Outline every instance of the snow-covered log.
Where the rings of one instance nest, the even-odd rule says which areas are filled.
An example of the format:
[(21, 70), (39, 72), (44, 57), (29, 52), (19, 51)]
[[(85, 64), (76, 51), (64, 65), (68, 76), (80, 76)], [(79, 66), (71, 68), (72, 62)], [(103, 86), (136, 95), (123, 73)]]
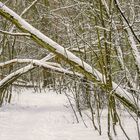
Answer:
[[(27, 72), (28, 72), (35, 68), (36, 66), (32, 64), (30, 64), (22, 68), (21, 69), (14, 72), (7, 76), (4, 76), (0, 82), (1, 87), (0, 88), (0, 94), (3, 90), (4, 85), (6, 87), (13, 82), (19, 77)], [(2, 68), (3, 67), (7, 67), (5, 66), (11, 65), (17, 62), (22, 62), (23, 64), (23, 61), (27, 63), (31, 62), (31, 60), (32, 59), (28, 59), (24, 60), (22, 59), (18, 60), (20, 59), (12, 59), (14, 60), (10, 60), (6, 62), (0, 63), (0, 67)], [(53, 58), (53, 57), (56, 56), (51, 53), (49, 54), (40, 60), (37, 60), (43, 62), (44, 62), (49, 60)], [(28, 60), (29, 60), (30, 60), (29, 62)]]
[[(90, 80), (97, 83), (97, 82), (102, 85), (104, 85), (104, 75), (102, 74), (96, 69), (92, 67), (88, 64), (83, 61), (72, 53), (60, 45), (55, 42), (51, 39), (32, 26), (22, 18), (13, 11), (6, 6), (1, 2), (0, 3), (0, 15), (6, 18), (12, 22), (14, 24), (23, 32), (30, 34), (32, 39), (42, 47), (47, 49), (58, 56), (60, 58), (61, 58), (71, 65), (76, 70), (81, 73)], [(131, 93), (128, 92), (119, 85), (113, 82), (112, 81), (114, 95), (118, 100), (134, 112), (137, 113), (138, 113), (138, 111), (137, 107), (135, 107), (134, 103), (133, 103), (129, 100), (133, 98), (131, 98)], [(140, 117), (140, 113), (139, 111), (139, 115)]]
[(3, 88), (8, 86), (10, 84), (16, 80), (14, 79), (16, 79), (21, 75), (35, 68), (36, 67), (31, 64), (29, 65), (14, 72), (10, 74), (6, 77), (0, 81), (0, 91), (3, 91)]
[(53, 71), (56, 72), (62, 73), (68, 75), (74, 75), (79, 77), (83, 77), (83, 75), (76, 72), (70, 71), (63, 68), (57, 64), (52, 62), (46, 62), (41, 60), (25, 59), (15, 59), (2, 63), (0, 63), (0, 67), (3, 66), (8, 66), (15, 63), (31, 63), (31, 64), (18, 70), (13, 72), (0, 81), (0, 89), (1, 89), (5, 86), (7, 87), (9, 83), (10, 85), (12, 81), (13, 83), (14, 78), (19, 77), (19, 76), (24, 74), (29, 71), (30, 71), (36, 67), (42, 67)]
[(29, 59), (14, 59), (4, 62), (0, 63), (0, 67), (2, 68), (6, 67), (10, 65), (13, 65), (15, 63), (21, 63), (19, 64), (26, 63), (30, 63), (38, 65), (39, 63), (43, 62), (43, 64), (46, 64), (51, 65), (57, 67), (62, 67), (58, 64), (53, 62), (46, 62), (43, 60)]

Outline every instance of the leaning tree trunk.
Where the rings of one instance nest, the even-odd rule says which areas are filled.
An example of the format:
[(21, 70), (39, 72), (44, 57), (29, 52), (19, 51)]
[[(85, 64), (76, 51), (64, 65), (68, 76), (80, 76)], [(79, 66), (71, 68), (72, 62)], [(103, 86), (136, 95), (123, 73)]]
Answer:
[[(14, 24), (23, 32), (28, 34), (28, 36), (42, 47), (47, 49), (58, 56), (59, 57), (64, 60), (68, 63), (77, 71), (81, 73), (89, 80), (97, 83), (103, 88), (105, 87), (104, 78), (105, 76), (102, 74), (96, 69), (92, 67), (69, 51), (58, 44), (43, 34), (38, 30), (32, 26), (23, 19), (13, 11), (7, 7), (1, 2), (0, 3), (0, 15), (11, 21)], [(112, 83), (112, 92), (114, 92), (114, 94), (113, 96), (121, 102), (124, 106), (128, 108), (132, 111), (140, 116), (140, 111), (134, 103), (130, 101), (131, 95), (132, 94), (128, 92), (119, 85), (113, 82)]]

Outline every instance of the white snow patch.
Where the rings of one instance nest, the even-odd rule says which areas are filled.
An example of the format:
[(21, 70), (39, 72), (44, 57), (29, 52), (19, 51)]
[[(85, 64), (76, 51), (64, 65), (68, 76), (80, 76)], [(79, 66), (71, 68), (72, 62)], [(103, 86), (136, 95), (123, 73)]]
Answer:
[[(81, 123), (76, 123), (76, 120), (74, 115), (68, 103), (66, 96), (62, 94), (57, 94), (51, 91), (46, 90), (48, 91), (41, 93), (34, 93), (34, 91), (28, 90), (24, 90), (23, 89), (22, 94), (17, 95), (15, 92), (13, 95), (12, 104), (10, 105), (3, 106), (0, 110), (0, 139), (3, 140), (94, 140), (107, 140), (108, 138), (106, 132), (107, 134), (106, 120), (105, 113), (102, 120), (103, 126), (103, 135), (99, 136), (98, 132), (94, 130), (91, 124), (91, 122), (85, 117), (85, 121), (88, 126), (88, 128), (85, 127), (82, 121), (79, 122)], [(124, 125), (127, 130), (128, 134), (131, 136), (132, 140), (136, 140), (137, 138), (137, 133), (136, 129), (132, 129), (133, 124), (130, 118), (123, 118), (126, 119), (126, 120)], [(126, 139), (119, 129), (119, 135), (114, 139), (119, 140), (124, 140)]]
[(70, 107), (67, 108), (65, 105), (68, 105), (67, 100), (65, 96), (60, 94), (61, 95), (57, 95), (56, 93), (46, 91), (46, 93), (33, 93), (33, 91), (27, 91), (27, 90), (18, 96), (14, 93), (14, 98), (12, 102), (12, 105), (5, 106), (0, 109), (0, 139), (3, 140), (73, 140), (71, 139), (80, 140), (84, 139), (91, 140), (92, 140), (94, 136), (93, 130), (90, 128), (86, 129), (82, 122), (78, 124), (77, 124), (72, 111)]

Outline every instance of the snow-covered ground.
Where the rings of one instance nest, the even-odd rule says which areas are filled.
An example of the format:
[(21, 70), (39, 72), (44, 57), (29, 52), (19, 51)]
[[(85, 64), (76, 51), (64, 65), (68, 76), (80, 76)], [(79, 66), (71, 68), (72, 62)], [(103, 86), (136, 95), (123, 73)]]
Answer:
[[(76, 123), (76, 120), (71, 108), (70, 107), (67, 100), (66, 96), (62, 94), (57, 94), (51, 91), (47, 91), (42, 93), (34, 93), (33, 91), (29, 90), (25, 90), (21, 92), (23, 93), (18, 95), (15, 92), (11, 105), (7, 105), (0, 108), (0, 140), (107, 140), (108, 138), (105, 131), (102, 136), (99, 136), (98, 132), (94, 130), (94, 129), (91, 125), (91, 123), (87, 122), (88, 128), (85, 127), (83, 123), (80, 118), (80, 123)], [(126, 122), (128, 123), (128, 127), (126, 127), (131, 137), (134, 140), (138, 140), (136, 128), (132, 129), (133, 128), (131, 123), (130, 118), (127, 118), (125, 124)], [(124, 136), (120, 133), (120, 135), (114, 139), (121, 140), (125, 140)], [(87, 120), (85, 119), (85, 121), (89, 121)], [(105, 117), (104, 120), (106, 120)]]

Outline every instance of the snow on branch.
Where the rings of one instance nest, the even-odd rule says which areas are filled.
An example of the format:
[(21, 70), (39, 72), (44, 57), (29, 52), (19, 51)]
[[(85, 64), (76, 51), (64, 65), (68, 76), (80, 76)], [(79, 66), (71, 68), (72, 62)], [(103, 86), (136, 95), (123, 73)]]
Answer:
[(36, 29), (24, 20), (18, 15), (13, 11), (4, 5), (0, 2), (0, 5), (2, 5), (0, 9), (0, 14), (5, 17), (13, 23), (21, 30), (26, 33), (27, 33), (31, 34), (31, 38), (37, 43), (39, 44), (44, 48), (45, 48), (49, 50), (53, 53), (57, 55), (61, 58), (66, 61), (73, 67), (88, 78), (89, 79), (93, 81), (104, 81), (103, 78), (102, 74), (100, 72), (93, 68), (91, 66), (84, 62), (79, 58), (72, 53), (55, 42), (43, 34), (38, 30)]
[(33, 59), (14, 59), (4, 62), (0, 63), (0, 67), (2, 68), (6, 67), (10, 65), (12, 65), (16, 63), (32, 63), (33, 61)]
[(140, 44), (140, 41), (138, 37), (135, 33), (132, 27), (123, 13), (122, 9), (121, 8), (120, 4), (118, 0), (115, 0), (116, 7), (117, 7), (120, 13), (123, 18), (123, 24), (126, 26), (128, 26), (126, 29), (128, 36), (129, 42), (131, 46), (134, 58), (135, 58), (137, 66), (138, 66), (140, 72), (140, 53), (137, 47), (137, 42), (136, 44), (135, 38)]
[[(135, 84), (134, 80), (131, 75), (130, 72), (127, 67), (124, 63), (123, 55), (122, 50), (118, 42), (118, 39), (115, 40), (116, 44), (116, 46), (115, 44), (116, 48), (117, 54), (119, 62), (122, 68), (126, 71), (126, 75), (127, 79), (133, 88), (136, 88), (136, 82)], [(138, 51), (136, 47), (136, 45), (134, 39), (130, 36), (134, 36), (132, 34), (130, 35), (131, 32), (129, 28), (126, 29), (126, 30), (129, 34), (130, 45), (131, 43), (132, 45), (132, 49), (135, 55), (134, 54), (134, 58), (136, 55), (136, 60), (137, 62), (139, 58), (137, 56), (139, 55), (140, 56), (138, 53)], [(105, 0), (101, 0), (103, 5), (105, 6), (108, 16), (110, 16), (109, 9), (109, 8), (106, 1)], [(113, 28), (116, 30), (117, 30), (117, 27), (115, 21), (112, 19)], [(119, 37), (118, 33), (116, 36), (118, 36), (115, 38), (119, 38)], [(124, 24), (125, 26), (125, 23)]]
[[(3, 67), (1, 68), (6, 67), (10, 65), (13, 65), (15, 63), (30, 63), (35, 64), (36, 62), (42, 62), (46, 64), (52, 65), (53, 66), (60, 67), (60, 65), (56, 63), (52, 62), (44, 62), (44, 60), (40, 60), (30, 59), (14, 59), (4, 62), (0, 63), (0, 67)], [(39, 64), (40, 63), (38, 63), (38, 64)]]
[(85, 77), (83, 75), (76, 72), (70, 71), (63, 68), (59, 65), (57, 63), (49, 62), (45, 62), (41, 60), (27, 59), (15, 59), (2, 63), (0, 63), (0, 67), (4, 65), (5, 66), (10, 65), (14, 63), (31, 63), (31, 64), (16, 71), (10, 74), (6, 77), (0, 81), (0, 88), (2, 88), (8, 84), (12, 81), (13, 81), (13, 78), (16, 77), (20, 76), (25, 73), (31, 70), (36, 67), (41, 67), (51, 70), (55, 72), (63, 73), (63, 74), (81, 77)]
[[(21, 30), (27, 33), (31, 34), (31, 38), (36, 42), (42, 46), (42, 47), (47, 49), (54, 53), (63, 59), (64, 59), (69, 63), (76, 69), (81, 73), (91, 80), (93, 81), (97, 81), (104, 82), (104, 77), (99, 71), (92, 67), (88, 64), (80, 59), (80, 58), (76, 56), (72, 53), (55, 42), (54, 41), (43, 34), (38, 30), (32, 26), (18, 15), (13, 11), (6, 6), (1, 2), (0, 3), (0, 14), (9, 20), (13, 23)], [(119, 87), (117, 85), (117, 84), (113, 82), (113, 88), (114, 88), (118, 87), (117, 89), (116, 90), (117, 93), (123, 95), (121, 96), (126, 96), (126, 94), (130, 95), (130, 94), (119, 86)]]
[[(12, 73), (0, 81), (0, 86), (1, 84), (0, 89), (2, 89), (5, 85), (7, 87), (9, 83), (12, 83), (13, 82), (19, 77), (25, 73), (29, 71), (30, 71), (35, 68), (35, 66), (31, 64), (28, 65), (24, 67), (19, 70), (17, 70), (17, 71)], [(16, 59), (12, 59), (14, 60), (10, 60), (6, 62), (2, 63), (1, 62), (1, 67), (3, 67), (9, 65), (13, 63), (16, 63), (18, 61), (22, 61), (23, 63), (23, 59), (21, 60), (17, 59), (19, 60)], [(49, 60), (53, 58), (55, 56), (51, 53), (49, 54), (40, 60), (41, 62), (45, 61), (44, 62)], [(27, 59), (25, 61), (24, 59), (24, 63), (26, 61), (27, 63)], [(30, 61), (31, 63), (31, 58)]]
[[(79, 72), (81, 73), (90, 80), (94, 82), (97, 82), (104, 85), (104, 75), (101, 73), (96, 69), (92, 67), (88, 64), (80, 59), (80, 58), (76, 56), (72, 53), (57, 43), (53, 41), (53, 40), (46, 36), (38, 30), (32, 26), (22, 18), (13, 11), (6, 6), (1, 2), (0, 3), (0, 15), (8, 19), (9, 20), (19, 28), (23, 32), (31, 34), (31, 38), (42, 47), (47, 49), (51, 52), (57, 55), (58, 57), (63, 59)], [(124, 89), (119, 85), (113, 82), (112, 81), (113, 89), (115, 92), (114, 96), (127, 107), (131, 104), (133, 108), (131, 110), (136, 113), (137, 113), (137, 109), (134, 105), (134, 103), (131, 103), (132, 95), (127, 91)]]
[[(61, 67), (61, 65), (53, 62), (45, 62), (44, 59), (44, 57), (42, 60), (28, 59), (13, 59), (6, 62), (0, 63), (0, 67), (5, 67), (11, 65), (15, 63), (30, 63), (35, 66), (42, 67), (53, 70), (53, 71), (57, 71), (58, 72), (72, 75), (76, 75), (80, 77), (83, 77), (83, 75), (72, 71), (67, 70)], [(23, 68), (24, 70), (26, 69), (24, 68)]]
[(1, 30), (0, 29), (0, 33), (6, 34), (6, 35), (19, 36), (29, 36), (30, 38), (30, 34), (28, 33), (14, 33)]
[(34, 67), (31, 63), (30, 65), (29, 65), (14, 72), (10, 74), (6, 77), (0, 81), (0, 89), (4, 89), (3, 88), (8, 86), (8, 84), (11, 84), (13, 82), (16, 77), (18, 77), (23, 74), (35, 68)]

